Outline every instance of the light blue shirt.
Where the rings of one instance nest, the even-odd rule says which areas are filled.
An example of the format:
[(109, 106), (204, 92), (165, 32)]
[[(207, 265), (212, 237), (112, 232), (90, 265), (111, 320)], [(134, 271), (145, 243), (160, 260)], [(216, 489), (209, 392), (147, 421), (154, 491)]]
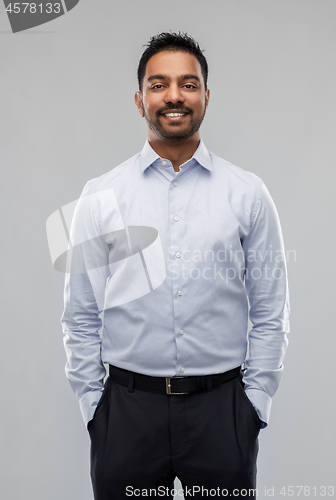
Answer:
[[(103, 390), (103, 381), (106, 374), (104, 363), (152, 376), (168, 377), (202, 375), (221, 373), (244, 364), (245, 391), (265, 426), (269, 420), (271, 400), (279, 385), (289, 329), (289, 304), (285, 253), (278, 215), (270, 195), (262, 180), (253, 173), (247, 172), (209, 152), (202, 141), (192, 158), (180, 166), (179, 172), (175, 172), (170, 161), (159, 157), (146, 141), (142, 151), (109, 172), (87, 183), (77, 204), (70, 233), (73, 255), (65, 280), (65, 308), (61, 319), (67, 356), (66, 373), (72, 388), (78, 399), (85, 424), (92, 419)], [(248, 333), (248, 315), (253, 326)]]

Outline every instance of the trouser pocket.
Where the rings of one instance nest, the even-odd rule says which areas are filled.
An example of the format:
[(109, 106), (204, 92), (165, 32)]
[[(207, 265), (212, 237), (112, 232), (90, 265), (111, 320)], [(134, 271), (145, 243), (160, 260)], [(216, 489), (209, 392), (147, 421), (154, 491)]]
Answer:
[(87, 425), (87, 429), (90, 434), (90, 431), (95, 420), (96, 420), (96, 416), (100, 413), (100, 409), (104, 404), (104, 402), (107, 396), (109, 384), (110, 376), (108, 376), (105, 382), (103, 391), (101, 396), (96, 407), (93, 417), (88, 423)]

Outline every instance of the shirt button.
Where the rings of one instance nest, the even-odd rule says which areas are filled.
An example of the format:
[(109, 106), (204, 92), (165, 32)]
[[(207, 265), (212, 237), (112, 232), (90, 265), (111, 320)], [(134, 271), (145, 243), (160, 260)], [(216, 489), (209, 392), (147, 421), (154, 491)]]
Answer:
[(176, 187), (178, 184), (176, 181), (172, 183), (174, 184), (173, 185)]
[(179, 334), (182, 335), (183, 335), (184, 332), (182, 328), (180, 331), (179, 329)]
[(176, 215), (174, 218), (175, 221), (178, 221), (179, 219), (178, 215), (177, 217)]
[(167, 162), (166, 161), (162, 161), (162, 165), (167, 165)]
[(183, 374), (185, 370), (185, 368), (183, 367), (181, 367), (180, 370)]
[(177, 292), (180, 297), (182, 295), (182, 291), (179, 291)]
[(176, 257), (179, 258), (181, 257), (181, 253), (176, 253)]

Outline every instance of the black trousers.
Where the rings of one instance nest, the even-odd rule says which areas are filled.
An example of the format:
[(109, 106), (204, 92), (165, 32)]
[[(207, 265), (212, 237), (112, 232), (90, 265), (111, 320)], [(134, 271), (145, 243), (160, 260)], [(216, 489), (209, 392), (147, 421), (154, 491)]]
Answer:
[(230, 497), (239, 498), (254, 498), (256, 485), (256, 466), (260, 425), (259, 417), (245, 393), (241, 376), (209, 391), (178, 395), (159, 394), (136, 390), (129, 392), (128, 388), (118, 384), (108, 377), (93, 418), (87, 425), (91, 442), (90, 471), (95, 500), (123, 500), (129, 498), (173, 498), (171, 490), (176, 476), (180, 479), (184, 490), (185, 499), (216, 498)]

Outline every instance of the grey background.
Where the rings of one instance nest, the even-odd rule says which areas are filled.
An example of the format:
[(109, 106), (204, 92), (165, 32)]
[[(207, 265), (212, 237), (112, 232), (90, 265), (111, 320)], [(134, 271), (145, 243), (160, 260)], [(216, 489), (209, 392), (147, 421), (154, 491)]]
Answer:
[(1, 412), (1, 468), (0, 497), (6, 500), (92, 500), (89, 472), (89, 438), (64, 371), (65, 358), (60, 321), (63, 305), (63, 276), (52, 269), (44, 225), (49, 214), (78, 197), (86, 181), (104, 173), (142, 149), (147, 130), (133, 103), (138, 60), (149, 37), (160, 30), (183, 30), (194, 36), (205, 49), (209, 64), (210, 104), (201, 135), (209, 150), (246, 170), (253, 171), (265, 181), (278, 207), (287, 249), (296, 251), (296, 262), (288, 262), (292, 310), (290, 339), (282, 382), (274, 398), (270, 426), (260, 434), (259, 474), (258, 479), (259, 497), (264, 499), (264, 487), (275, 487), (275, 499), (282, 485), (335, 486), (335, 416), (334, 383), (335, 237), (334, 227), (335, 155), (335, 38), (336, 2), (329, 0), (215, 0), (127, 1), (81, 0), (74, 10), (52, 22), (26, 32), (12, 34), (2, 3), (0, 12), (1, 202), (2, 239), (1, 354), (2, 403)]

